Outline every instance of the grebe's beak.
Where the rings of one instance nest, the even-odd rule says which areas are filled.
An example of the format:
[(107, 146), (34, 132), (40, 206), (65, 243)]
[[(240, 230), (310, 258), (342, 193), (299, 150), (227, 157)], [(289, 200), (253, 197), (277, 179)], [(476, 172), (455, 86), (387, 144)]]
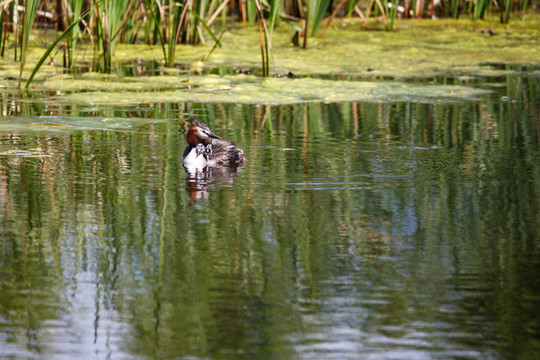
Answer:
[(203, 131), (208, 137), (218, 139), (222, 139), (221, 137), (213, 133), (209, 130), (203, 130)]

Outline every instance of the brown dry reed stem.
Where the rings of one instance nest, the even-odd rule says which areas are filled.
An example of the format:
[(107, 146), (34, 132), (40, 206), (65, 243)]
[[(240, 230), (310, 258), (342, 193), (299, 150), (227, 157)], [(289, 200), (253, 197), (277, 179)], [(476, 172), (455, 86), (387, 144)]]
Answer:
[(328, 19), (328, 20), (320, 35), (319, 36), (321, 39), (334, 18), (342, 7), (348, 0), (342, 0), (335, 9), (331, 15)]
[(211, 16), (207, 22), (208, 25), (211, 25), (217, 17), (223, 10), (226, 7), (229, 2), (229, 0), (225, 0), (216, 10), (212, 16)]

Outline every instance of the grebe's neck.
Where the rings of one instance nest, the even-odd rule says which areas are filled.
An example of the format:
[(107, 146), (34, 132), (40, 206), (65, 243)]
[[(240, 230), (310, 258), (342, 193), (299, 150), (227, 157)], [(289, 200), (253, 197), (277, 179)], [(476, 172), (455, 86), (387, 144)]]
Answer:
[(198, 129), (195, 125), (188, 130), (187, 136), (187, 140), (188, 144), (192, 147), (196, 147), (199, 142), (200, 142), (199, 139), (198, 135), (197, 137)]

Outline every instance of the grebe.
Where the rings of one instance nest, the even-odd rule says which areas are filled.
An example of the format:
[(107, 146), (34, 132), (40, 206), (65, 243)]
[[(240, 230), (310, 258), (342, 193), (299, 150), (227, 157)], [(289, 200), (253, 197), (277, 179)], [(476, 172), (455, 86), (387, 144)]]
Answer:
[(212, 132), (206, 124), (192, 117), (187, 120), (194, 125), (187, 131), (187, 139), (188, 145), (185, 149), (183, 155), (185, 167), (194, 166), (202, 168), (207, 166), (212, 167), (222, 167), (226, 166), (236, 168), (242, 166), (246, 160), (241, 149), (237, 148), (233, 142), (222, 140), (222, 138)]

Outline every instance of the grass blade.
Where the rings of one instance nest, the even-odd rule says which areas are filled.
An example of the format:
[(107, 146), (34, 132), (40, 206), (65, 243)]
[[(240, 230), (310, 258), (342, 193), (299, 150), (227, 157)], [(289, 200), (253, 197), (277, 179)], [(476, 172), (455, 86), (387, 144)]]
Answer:
[[(149, 0), (144, 0), (145, 3), (147, 7), (150, 11), (155, 24), (159, 27), (160, 21), (159, 17), (156, 12), (151, 3), (153, 1)], [(159, 28), (156, 32), (158, 36), (162, 49), (165, 63), (168, 63), (168, 58), (167, 53), (165, 47), (165, 41), (164, 41), (162, 32), (161, 32)]]
[(282, 9), (282, 0), (271, 0), (270, 7), (270, 11), (268, 21), (268, 27), (270, 39), (272, 36), (273, 30), (277, 22), (278, 16)]
[(18, 86), (19, 91), (21, 87), (22, 78), (22, 74), (26, 63), (27, 52), (30, 36), (36, 15), (39, 4), (39, 0), (25, 0), (25, 10), (24, 14), (22, 34), (21, 43), (21, 57), (19, 77)]
[(27, 89), (34, 77), (41, 67), (47, 58), (61, 40), (68, 35), (73, 28), (78, 25), (78, 24), (91, 9), (88, 9), (80, 16), (78, 20), (74, 21), (47, 49), (34, 68), (29, 78), (26, 83), (25, 88)]
[(197, 19), (202, 25), (216, 43), (221, 47), (221, 43), (219, 39), (215, 35), (210, 28), (206, 22), (201, 18), (197, 12), (190, 8), (189, 10)]

